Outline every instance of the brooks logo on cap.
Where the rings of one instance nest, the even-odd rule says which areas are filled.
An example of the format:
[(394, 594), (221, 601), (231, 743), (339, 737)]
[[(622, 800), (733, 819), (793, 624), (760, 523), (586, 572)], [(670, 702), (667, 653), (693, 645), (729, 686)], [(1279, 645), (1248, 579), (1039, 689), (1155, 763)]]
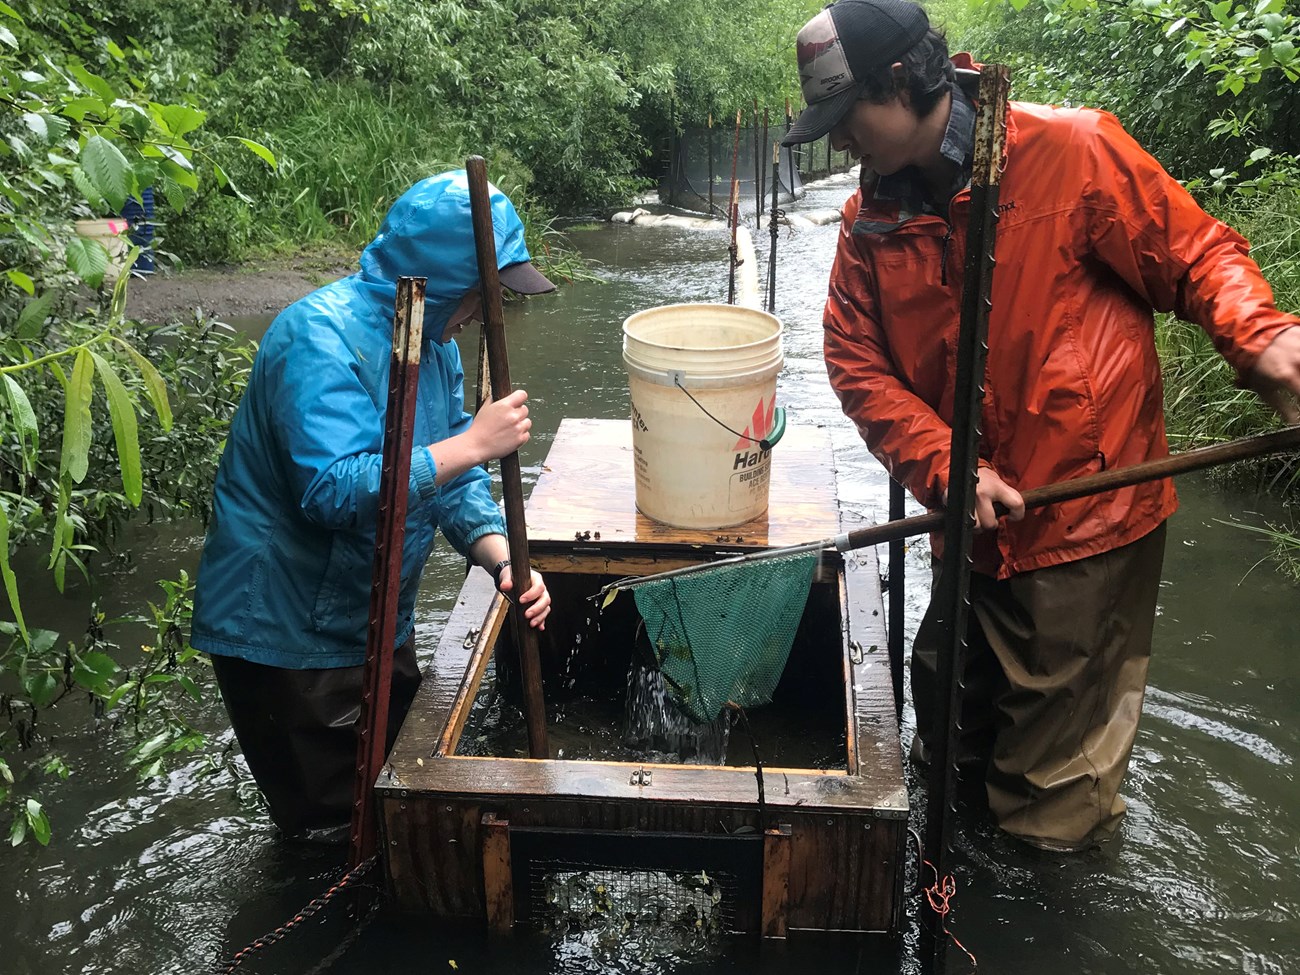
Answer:
[(798, 34), (796, 48), (802, 92), (808, 107), (782, 141), (786, 145), (812, 141), (826, 134), (844, 116), (858, 96), (860, 87), (866, 78), (897, 60), (924, 37), (929, 27), (928, 19), (920, 6), (908, 0), (839, 0), (810, 19)]
[(847, 63), (830, 10), (820, 11), (800, 32), (797, 41), (797, 52), (802, 90), (806, 101), (811, 104), (844, 89), (855, 81)]

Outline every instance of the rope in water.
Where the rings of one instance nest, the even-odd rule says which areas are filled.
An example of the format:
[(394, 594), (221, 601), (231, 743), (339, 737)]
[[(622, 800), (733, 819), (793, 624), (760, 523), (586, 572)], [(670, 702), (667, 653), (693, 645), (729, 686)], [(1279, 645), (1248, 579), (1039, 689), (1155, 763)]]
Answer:
[(374, 867), (378, 857), (373, 855), (344, 874), (339, 881), (318, 897), (313, 899), (288, 921), (267, 934), (256, 939), (235, 954), (227, 961), (218, 964), (212, 971), (227, 975), (233, 972), (254, 954), (280, 941), (303, 922), (327, 906), (331, 900)]

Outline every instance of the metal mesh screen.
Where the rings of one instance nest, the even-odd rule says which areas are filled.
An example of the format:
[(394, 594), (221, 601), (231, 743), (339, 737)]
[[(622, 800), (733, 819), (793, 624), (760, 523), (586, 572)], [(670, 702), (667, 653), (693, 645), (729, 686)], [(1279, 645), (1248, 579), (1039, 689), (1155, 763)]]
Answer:
[(691, 834), (630, 830), (582, 831), (523, 827), (510, 830), (517, 919), (566, 938), (578, 939), (590, 949), (617, 947), (620, 952), (641, 950), (662, 957), (693, 954), (717, 944), (722, 935), (754, 929), (761, 895), (762, 840), (760, 834)]
[(559, 860), (540, 860), (530, 864), (529, 898), (533, 923), (559, 936), (582, 931), (614, 943), (642, 939), (653, 942), (657, 950), (672, 954), (685, 954), (708, 948), (720, 936), (736, 929), (736, 879), (723, 873), (652, 870), (618, 869), (587, 863)]

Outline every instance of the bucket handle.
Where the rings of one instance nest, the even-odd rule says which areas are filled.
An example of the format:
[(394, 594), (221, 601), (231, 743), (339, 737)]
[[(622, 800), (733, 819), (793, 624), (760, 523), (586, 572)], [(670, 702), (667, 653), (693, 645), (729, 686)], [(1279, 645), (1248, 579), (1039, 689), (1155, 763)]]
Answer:
[(786, 430), (786, 412), (784, 407), (775, 407), (772, 428), (764, 438), (754, 438), (734, 430), (712, 415), (689, 391), (682, 383), (683, 373), (673, 369), (670, 373), (674, 385), (678, 388), (708, 417), (721, 427), (741, 439), (758, 444), (763, 451), (770, 451), (782, 438)]

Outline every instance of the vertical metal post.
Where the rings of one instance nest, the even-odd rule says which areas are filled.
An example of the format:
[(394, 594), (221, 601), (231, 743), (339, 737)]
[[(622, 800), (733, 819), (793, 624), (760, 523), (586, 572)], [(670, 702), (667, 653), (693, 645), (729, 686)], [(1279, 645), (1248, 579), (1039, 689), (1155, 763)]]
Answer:
[(826, 175), (829, 176), (832, 171), (832, 144), (830, 136), (826, 135)]
[(769, 143), (769, 109), (764, 106), (762, 129), (760, 163), (759, 206), (756, 210), (756, 230), (758, 226), (758, 215), (762, 213), (762, 201), (767, 200), (766, 187), (767, 172), (763, 164)]
[[(471, 156), (466, 164), (484, 315), (483, 328), (487, 333), (493, 399), (503, 399), (512, 393), (494, 231), (485, 162), (481, 156)], [(525, 618), (523, 605), (514, 599), (513, 616), (520, 659), (530, 758), (549, 758), (549, 752), (537, 633)], [(509, 551), (515, 596), (522, 594), (531, 584), (531, 574), (519, 456), (517, 451), (500, 458)]]
[(669, 166), (668, 170), (669, 186), (669, 205), (676, 205), (676, 193), (678, 178), (678, 151), (674, 104), (673, 100), (670, 94), (669, 99), (669, 122), (670, 126), (669, 145)]
[(707, 131), (708, 146), (707, 150), (708, 164), (708, 209), (711, 216), (715, 213), (714, 194), (714, 144), (713, 119), (711, 111), (708, 116)]
[(350, 831), (349, 866), (355, 867), (375, 853), (377, 838), (373, 786), (385, 759), (392, 667), (398, 608), (422, 337), (425, 285), (425, 278), (400, 277), (398, 281), (381, 469), (380, 490), (369, 605), (366, 653), (363, 670), (363, 689), (358, 727), (357, 758)]
[(729, 265), (728, 304), (734, 304), (736, 291), (736, 272), (738, 264), (738, 254), (737, 233), (739, 217), (739, 181), (733, 178), (728, 209), (730, 228)]
[(755, 211), (755, 227), (757, 228), (758, 219), (763, 210), (762, 182), (763, 158), (763, 153), (759, 145), (760, 131), (758, 117), (758, 103), (756, 97), (753, 101), (751, 120), (753, 128), (754, 171)]
[(780, 143), (773, 145), (772, 182), (770, 212), (769, 216), (770, 246), (768, 269), (768, 294), (767, 311), (771, 314), (775, 314), (776, 294), (776, 269), (778, 234), (779, 227), (778, 222), (779, 211), (778, 207), (780, 164)]
[[(794, 173), (798, 168), (798, 160), (802, 159), (803, 146), (791, 146), (790, 151), (790, 173), (789, 171), (790, 192), (794, 193)], [(794, 117), (790, 110), (790, 100), (785, 98), (785, 134), (790, 135), (790, 126), (794, 126)]]
[[(888, 619), (887, 640), (891, 675), (897, 717), (901, 720), (904, 698), (904, 624), (906, 587), (905, 540), (900, 538), (890, 542), (888, 549), (889, 566), (888, 587)], [(903, 486), (891, 478), (889, 496), (889, 521), (897, 521), (905, 518), (905, 494)]]
[[(1009, 72), (1003, 65), (987, 65), (981, 71), (972, 178), (967, 253), (964, 267), (944, 541), (944, 567), (935, 597), (941, 615), (946, 653), (941, 653), (937, 669), (934, 705), (934, 736), (928, 778), (928, 801), (924, 843), (925, 857), (937, 884), (947, 878), (956, 780), (955, 764), (969, 605), (971, 556), (981, 418), (1000, 176)], [(945, 972), (948, 937), (944, 919), (922, 898), (921, 959), (927, 975)]]

